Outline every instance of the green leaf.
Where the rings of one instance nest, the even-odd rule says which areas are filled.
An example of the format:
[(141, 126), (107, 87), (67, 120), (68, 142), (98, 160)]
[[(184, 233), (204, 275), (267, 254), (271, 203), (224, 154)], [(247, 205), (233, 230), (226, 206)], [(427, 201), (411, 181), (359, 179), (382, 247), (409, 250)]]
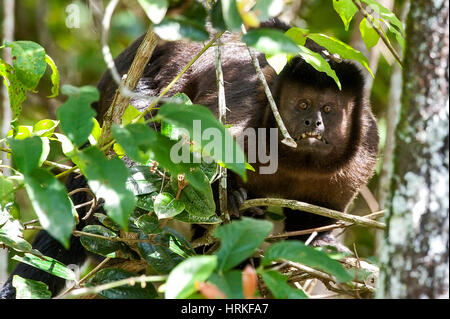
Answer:
[(184, 203), (180, 201), (175, 199), (175, 198), (172, 194), (165, 192), (166, 193), (161, 193), (157, 195), (154, 201), (154, 209), (159, 219), (170, 218), (180, 213), (184, 210)]
[(299, 46), (300, 50), (299, 55), (309, 64), (318, 71), (322, 72), (326, 72), (325, 73), (332, 78), (333, 78), (339, 89), (341, 89), (341, 84), (335, 72), (331, 67), (329, 64), (319, 53), (311, 51), (311, 50), (303, 46)]
[[(117, 253), (121, 248), (121, 242), (106, 239), (98, 238), (86, 235), (82, 235), (80, 239), (81, 243), (87, 250), (105, 257), (109, 257), (114, 258), (118, 257)], [(98, 225), (89, 225), (84, 227), (82, 231), (87, 233), (99, 235), (110, 238), (118, 238), (118, 236), (112, 231), (102, 226)]]
[(218, 269), (223, 272), (227, 271), (240, 263), (253, 254), (256, 248), (260, 246), (273, 227), (272, 223), (264, 220), (259, 220), (248, 218), (242, 218), (242, 220), (234, 221), (229, 224), (223, 225), (217, 228), (214, 234), (214, 236), (222, 240), (220, 248), (216, 253), (218, 257)]
[(220, 0), (223, 18), (223, 19), (229, 30), (234, 31), (240, 31), (241, 26), (243, 22), (237, 7), (236, 0)]
[(15, 69), (0, 58), (0, 75), (4, 78), (3, 82), (7, 88), (10, 103), (10, 107), (13, 113), (12, 122), (16, 121), (19, 117), (21, 113), (22, 109), (22, 103), (26, 100), (27, 96), (27, 90), (25, 86), (18, 78)]
[(12, 259), (29, 265), (58, 277), (68, 280), (76, 280), (76, 275), (72, 270), (68, 268), (62, 263), (50, 257), (46, 256), (37, 256), (27, 253), (23, 257), (15, 255)]
[(45, 50), (37, 43), (30, 41), (17, 41), (9, 43), (5, 43), (7, 47), (11, 47), (12, 49), (11, 53), (13, 61), (13, 65), (16, 71), (17, 77), (27, 89), (34, 90), (45, 72), (46, 66)]
[[(142, 113), (133, 106), (134, 105), (129, 104), (124, 113), (122, 116), (122, 125), (126, 125), (129, 124), (141, 114)], [(144, 120), (146, 119), (142, 118), (136, 123), (143, 123), (146, 121)]]
[(98, 100), (99, 96), (98, 90), (92, 86), (86, 86), (79, 88), (72, 86), (64, 85), (61, 90), (65, 95), (69, 95), (69, 99), (57, 110), (57, 116), (60, 121), (60, 127), (64, 134), (77, 146), (81, 146), (86, 142), (92, 131), (94, 126), (93, 118), (95, 117), (96, 113), (91, 107), (91, 103)]
[[(133, 192), (134, 195), (141, 195), (152, 194), (160, 191), (161, 187), (162, 177), (156, 173), (152, 173), (149, 166), (134, 166), (129, 168), (130, 173), (130, 177), (126, 180), (126, 188)], [(147, 209), (146, 207), (142, 209)], [(147, 210), (152, 210), (151, 208)]]
[[(95, 118), (93, 119), (94, 125), (93, 129), (88, 139), (90, 144), (93, 145), (97, 145), (98, 142), (101, 135), (102, 129), (99, 124), (97, 120)], [(115, 143), (114, 145), (116, 145)]]
[[(186, 258), (181, 255), (187, 255), (192, 254), (191, 248), (188, 242), (178, 234), (170, 230), (166, 227), (163, 232), (159, 234), (153, 239), (151, 243), (142, 242), (138, 243), (138, 249), (141, 255), (152, 268), (159, 273), (164, 274), (168, 274), (174, 267)], [(139, 237), (141, 239), (148, 239), (147, 234), (141, 233)], [(183, 251), (181, 254), (179, 250)]]
[(40, 157), (38, 166), (41, 167), (46, 160), (50, 152), (50, 141), (48, 137), (41, 137), (42, 142), (43, 150), (41, 157)]
[(68, 137), (63, 134), (58, 133), (54, 133), (54, 135), (61, 144), (62, 150), (64, 155), (68, 156), (66, 157), (71, 157), (75, 155), (77, 151), (76, 147), (73, 144)]
[(51, 299), (51, 293), (48, 288), (46, 284), (42, 282), (29, 279), (25, 279), (17, 275), (13, 276), (12, 284), (16, 291), (16, 299)]
[(7, 141), (11, 147), (13, 159), (16, 166), (19, 171), (25, 174), (30, 172), (39, 166), (42, 157), (45, 156), (44, 151), (43, 143), (40, 137), (35, 136), (35, 137), (28, 138), (21, 140), (10, 138)]
[(14, 134), (14, 140), (15, 139), (22, 140), (32, 136), (34, 134), (32, 133), (33, 129), (32, 126), (28, 126), (20, 125), (16, 127), (15, 126), (14, 130), (12, 129), (8, 132), (7, 137), (13, 137)]
[(153, 130), (144, 124), (130, 124), (124, 127), (113, 125), (112, 130), (113, 136), (123, 148), (128, 156), (132, 159), (138, 162), (145, 163), (151, 158), (157, 162), (163, 167), (169, 171), (172, 176), (176, 176), (179, 174), (185, 174), (186, 179), (190, 185), (199, 190), (203, 191), (209, 187), (209, 180), (205, 180), (203, 172), (198, 168), (198, 164), (178, 162), (173, 162), (172, 157), (172, 152), (176, 143), (168, 138)]
[(136, 207), (148, 211), (154, 211), (154, 199), (158, 194), (160, 192), (153, 192), (153, 193), (142, 195), (137, 196), (136, 199)]
[(304, 299), (308, 298), (304, 291), (300, 289), (291, 287), (287, 282), (287, 277), (283, 275), (276, 271), (271, 270), (265, 271), (263, 269), (260, 273), (264, 282), (273, 294), (275, 298), (280, 299)]
[(171, 97), (174, 99), (178, 99), (179, 101), (179, 103), (187, 105), (193, 105), (192, 101), (190, 99), (187, 94), (180, 92), (178, 92)]
[(207, 281), (217, 286), (217, 288), (221, 291), (230, 299), (243, 299), (244, 297), (243, 293), (242, 278), (242, 272), (238, 270), (233, 270), (220, 274), (217, 272), (212, 273)]
[(129, 217), (134, 207), (135, 201), (133, 193), (127, 189), (125, 184), (129, 176), (129, 171), (123, 162), (119, 158), (115, 158), (108, 160), (96, 147), (90, 147), (80, 152), (80, 157), (84, 162), (85, 166), (84, 173), (88, 179), (88, 183), (91, 189), (98, 198), (103, 198), (105, 202), (104, 206), (109, 216), (118, 224), (126, 230)]
[[(184, 130), (179, 128), (172, 124), (165, 121), (161, 121), (161, 134), (168, 137), (172, 140), (178, 141), (185, 133)], [(193, 104), (187, 95), (183, 93), (177, 93), (173, 96), (174, 100), (175, 98), (179, 99), (181, 104), (189, 105), (193, 105)]]
[(264, 21), (272, 17), (276, 17), (277, 16), (282, 12), (284, 5), (284, 0), (259, 0), (258, 2), (257, 0), (255, 7), (251, 10), (254, 11), (258, 16), (258, 20), (260, 21)]
[[(2, 242), (12, 249), (23, 252), (29, 252), (33, 249), (30, 243), (23, 239), (23, 228), (22, 224), (18, 220), (13, 218), (9, 212), (8, 214), (8, 206), (10, 205), (5, 205), (5, 209), (0, 209), (0, 242)], [(0, 174), (0, 189), (2, 186), (2, 177)], [(0, 191), (1, 194), (1, 188)]]
[(45, 170), (40, 168), (35, 168), (34, 170), (24, 173), (25, 187), (35, 212), (39, 219), (41, 225), (50, 235), (61, 243), (66, 249), (69, 248), (69, 244), (72, 231), (74, 229), (76, 212), (72, 203), (68, 196), (66, 188), (52, 174)]
[[(190, 139), (194, 142), (194, 148), (201, 149), (209, 156), (218, 161), (225, 163), (226, 167), (232, 170), (241, 176), (245, 182), (246, 176), (245, 155), (243, 151), (223, 125), (219, 122), (209, 109), (204, 106), (198, 105), (192, 105), (188, 106), (180, 104), (170, 103), (165, 103), (158, 112), (158, 117), (178, 127), (185, 129), (189, 134)], [(210, 133), (214, 133), (213, 138), (206, 141), (204, 140), (206, 128)], [(187, 174), (186, 176), (191, 185), (198, 189), (189, 178)], [(209, 151), (204, 150), (206, 146)]]
[(154, 32), (162, 39), (169, 41), (175, 41), (183, 39), (189, 39), (195, 41), (204, 41), (208, 39), (209, 35), (207, 31), (204, 26), (193, 19), (189, 19), (183, 16), (179, 16), (175, 17), (166, 17), (162, 22), (158, 24), (153, 26)]
[[(370, 6), (376, 13), (380, 15), (383, 20), (389, 22), (388, 24), (394, 26), (400, 31), (402, 35), (405, 34), (404, 27), (403, 29), (403, 24), (390, 10), (386, 8), (377, 1), (373, 0), (360, 0)], [(373, 13), (372, 16), (374, 15)]]
[(161, 22), (165, 15), (167, 11), (169, 5), (167, 0), (138, 0), (139, 3), (148, 17), (152, 22), (153, 24), (157, 24)]
[(57, 121), (52, 120), (48, 119), (43, 119), (45, 120), (40, 120), (40, 121), (33, 125), (33, 134), (43, 137), (51, 137), (56, 127), (58, 126), (59, 122)]
[[(153, 299), (157, 297), (157, 293), (154, 287), (151, 283), (146, 283), (145, 288), (140, 285), (126, 285), (101, 291), (99, 295), (105, 298), (112, 299)], [(89, 286), (97, 286), (121, 280), (128, 278), (136, 277), (138, 275), (121, 269), (113, 268), (106, 268), (99, 271), (88, 283)]]
[(165, 235), (169, 240), (169, 249), (180, 256), (184, 258), (187, 258), (196, 254), (193, 248), (188, 240), (181, 234), (175, 230), (171, 228), (167, 227), (164, 228), (165, 234)]
[(211, 21), (214, 28), (219, 31), (225, 31), (227, 28), (223, 15), (222, 8), (221, 0), (216, 0), (213, 4), (211, 11)]
[(49, 96), (46, 97), (50, 98), (53, 98), (59, 95), (60, 78), (59, 73), (57, 67), (55, 63), (50, 56), (46, 55), (45, 58), (46, 63), (49, 65), (52, 71), (51, 79), (52, 85), (51, 92), (53, 93)]
[[(0, 228), (0, 242), (17, 251), (24, 252), (30, 252), (32, 249), (32, 245), (22, 238), (21, 237), (12, 235), (10, 232), (5, 232), (5, 230), (7, 230), (9, 222), (7, 224)], [(23, 234), (20, 235), (23, 236)]]
[(251, 46), (264, 53), (271, 55), (275, 54), (282, 53), (298, 54), (299, 49), (297, 44), (288, 36), (286, 35), (280, 30), (265, 28), (261, 28), (249, 30), (241, 39), (249, 46)]
[[(181, 192), (179, 199), (184, 205), (184, 209), (194, 218), (208, 218), (215, 215), (215, 205), (213, 193), (208, 179), (204, 173), (201, 170), (197, 169), (196, 170), (199, 176), (200, 175), (203, 180), (202, 184), (206, 186), (202, 189), (197, 189), (191, 186), (192, 185), (187, 185)], [(171, 177), (170, 186), (174, 193), (177, 193), (178, 189), (177, 180)]]
[(140, 230), (146, 234), (156, 234), (162, 232), (160, 228), (159, 221), (156, 215), (154, 214), (144, 214), (135, 220), (134, 223)]
[(121, 227), (114, 222), (111, 218), (104, 214), (98, 213), (94, 213), (94, 215), (99, 221), (102, 224), (108, 228), (113, 230), (114, 231), (120, 231)]
[(147, 125), (143, 124), (130, 124), (125, 127), (123, 127), (116, 125), (112, 125), (112, 132), (113, 136), (119, 144), (124, 150), (127, 155), (132, 159), (136, 161), (144, 164), (148, 161), (150, 156), (147, 152), (155, 141), (151, 137), (148, 132), (152, 131)]
[(314, 33), (316, 34), (308, 34), (308, 38), (309, 38), (321, 46), (325, 47), (330, 53), (334, 54), (338, 54), (341, 58), (355, 60), (362, 64), (371, 74), (373, 76), (374, 76), (369, 66), (369, 62), (367, 58), (359, 51), (354, 49), (350, 46), (340, 41), (335, 38), (322, 34)]
[(194, 256), (184, 261), (175, 267), (170, 273), (166, 283), (165, 299), (183, 299), (188, 297), (196, 291), (195, 282), (201, 282), (206, 281), (211, 274), (215, 269), (217, 265), (217, 256)]
[(362, 38), (368, 50), (374, 46), (378, 43), (380, 37), (373, 27), (372, 26), (367, 20), (365, 17), (361, 22), (359, 26)]
[(345, 29), (347, 32), (351, 21), (358, 10), (357, 6), (354, 4), (352, 0), (333, 0), (333, 6), (336, 12), (338, 13), (344, 23)]
[[(4, 175), (0, 175), (0, 211), (1, 213), (3, 207), (4, 207), (8, 204), (14, 201), (14, 186), (13, 181), (9, 179), (5, 176)], [(1, 226), (1, 221), (0, 224)]]
[(306, 42), (306, 37), (309, 32), (308, 30), (296, 27), (293, 27), (291, 28), (285, 32), (285, 35), (292, 39), (295, 43), (299, 45), (304, 46)]
[(272, 261), (281, 259), (285, 259), (303, 264), (313, 268), (316, 268), (326, 272), (336, 277), (339, 282), (347, 282), (353, 279), (352, 278), (342, 265), (337, 261), (331, 258), (326, 254), (311, 247), (306, 245), (299, 241), (291, 240), (293, 241), (286, 241), (277, 243), (268, 248), (262, 260), (262, 265), (267, 265)]

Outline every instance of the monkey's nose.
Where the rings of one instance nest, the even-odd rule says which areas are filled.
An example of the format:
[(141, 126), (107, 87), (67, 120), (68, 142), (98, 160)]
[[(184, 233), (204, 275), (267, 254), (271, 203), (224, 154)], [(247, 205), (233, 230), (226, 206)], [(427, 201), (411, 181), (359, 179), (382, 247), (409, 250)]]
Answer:
[[(317, 128), (321, 128), (323, 125), (321, 121), (320, 120), (316, 120), (318, 121), (315, 121), (315, 127)], [(311, 119), (306, 119), (304, 122), (304, 123), (306, 126), (310, 126), (314, 121), (310, 120)]]

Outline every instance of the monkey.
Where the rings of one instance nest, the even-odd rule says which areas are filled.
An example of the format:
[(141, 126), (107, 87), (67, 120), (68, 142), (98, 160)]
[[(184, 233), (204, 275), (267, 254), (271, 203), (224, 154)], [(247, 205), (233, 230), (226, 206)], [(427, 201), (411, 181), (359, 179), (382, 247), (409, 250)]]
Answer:
[[(247, 182), (230, 171), (228, 175), (228, 208), (235, 215), (240, 215), (239, 207), (245, 199), (271, 197), (292, 199), (340, 211), (346, 211), (362, 185), (366, 184), (374, 173), (377, 157), (379, 141), (377, 123), (364, 92), (365, 81), (361, 71), (353, 62), (328, 60), (331, 67), (336, 73), (342, 85), (342, 91), (329, 76), (314, 69), (299, 56), (292, 58), (278, 76), (261, 53), (257, 53), (257, 58), (271, 90), (287, 129), (297, 144), (296, 149), (281, 143), (282, 137), (278, 130), (278, 169), (272, 174), (259, 174), (260, 162), (253, 163), (254, 171), (247, 171)], [(222, 65), (224, 76), (226, 103), (228, 109), (227, 124), (231, 124), (230, 131), (235, 138), (242, 136), (247, 128), (277, 128), (275, 119), (246, 47), (235, 34), (226, 31), (222, 36)], [(183, 40), (170, 42), (160, 40), (134, 91), (149, 96), (157, 96), (204, 45)], [(185, 93), (193, 103), (206, 106), (218, 117), (218, 104), (214, 48), (210, 48), (195, 62), (168, 93), (169, 97), (178, 92)], [(70, 250), (66, 250), (43, 230), (35, 239), (33, 246), (44, 254), (66, 263), (82, 263), (88, 256), (78, 239), (72, 237)], [(64, 287), (64, 280), (54, 277), (28, 265), (19, 264), (0, 291), (0, 298), (15, 298), (15, 289), (11, 283), (14, 274), (46, 283), (54, 296)], [(283, 208), (285, 231), (301, 230), (332, 224), (332, 219), (304, 212)], [(92, 104), (100, 124), (114, 97), (117, 86), (108, 70), (96, 85), (101, 95), (99, 101)], [(142, 35), (114, 60), (120, 75), (127, 73), (142, 39)], [(87, 181), (82, 177), (76, 178), (70, 174), (66, 185), (69, 190), (85, 186)], [(142, 112), (149, 104), (146, 99), (132, 98), (129, 103)], [(323, 48), (308, 39), (305, 46), (325, 56)], [(72, 196), (74, 206), (86, 200), (84, 192)], [(288, 27), (277, 22), (263, 25), (286, 30)], [(153, 110), (146, 118), (155, 117), (157, 110)], [(82, 207), (78, 212), (81, 218), (85, 212)], [(88, 221), (76, 226), (80, 230)], [(304, 236), (298, 236), (294, 239), (306, 240)], [(248, 145), (244, 144), (244, 150), (248, 154)], [(258, 207), (252, 211), (262, 212)], [(217, 201), (217, 189), (214, 194)]]

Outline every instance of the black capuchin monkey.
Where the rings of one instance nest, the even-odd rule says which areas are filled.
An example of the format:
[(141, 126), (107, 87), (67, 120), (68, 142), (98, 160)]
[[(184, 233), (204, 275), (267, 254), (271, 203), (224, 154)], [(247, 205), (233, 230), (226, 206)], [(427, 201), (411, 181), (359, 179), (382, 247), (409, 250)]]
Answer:
[[(281, 143), (282, 137), (278, 136), (278, 168), (273, 174), (260, 174), (261, 163), (251, 163), (256, 172), (247, 171), (248, 179), (246, 183), (230, 171), (228, 184), (229, 194), (228, 208), (238, 215), (238, 207), (245, 199), (271, 197), (277, 197), (305, 202), (344, 212), (356, 195), (361, 186), (365, 185), (373, 174), (378, 152), (378, 134), (376, 121), (364, 94), (364, 79), (358, 67), (347, 61), (339, 62), (328, 60), (342, 84), (342, 90), (338, 89), (334, 81), (324, 73), (318, 72), (298, 56), (293, 58), (279, 75), (269, 66), (263, 54), (258, 54), (258, 60), (269, 84), (287, 129), (297, 143), (297, 148), (291, 148)], [(246, 47), (236, 35), (226, 32), (222, 37), (222, 63), (224, 75), (226, 102), (228, 108), (227, 123), (232, 125), (230, 132), (238, 138), (246, 128), (276, 128), (277, 126), (262, 86), (259, 82)], [(160, 41), (137, 86), (136, 92), (156, 97), (181, 70), (204, 46), (200, 43), (181, 41), (170, 42)], [(218, 111), (214, 48), (210, 48), (199, 58), (170, 91), (167, 96), (182, 92), (189, 96), (193, 103), (207, 106), (217, 116)], [(83, 262), (88, 256), (77, 238), (72, 238), (70, 250), (66, 250), (44, 231), (37, 235), (32, 247), (66, 264)], [(0, 298), (15, 298), (15, 290), (11, 283), (13, 274), (46, 283), (54, 295), (64, 287), (64, 280), (20, 263), (0, 292)], [(306, 229), (332, 224), (333, 220), (309, 213), (284, 209), (286, 231)], [(92, 105), (97, 111), (100, 123), (114, 96), (117, 86), (107, 71), (99, 81), (100, 100)], [(115, 60), (120, 75), (127, 73), (142, 39), (143, 35), (121, 53)], [(83, 177), (76, 179), (71, 175), (66, 185), (71, 190), (87, 185)], [(132, 99), (130, 103), (140, 110), (146, 109), (148, 102), (142, 99)], [(73, 196), (74, 205), (85, 202), (85, 193), (79, 193)], [(322, 54), (323, 49), (308, 39), (306, 46)], [(277, 21), (272, 21), (262, 26), (288, 29)], [(80, 223), (76, 228), (80, 229), (85, 225)], [(79, 210), (80, 218), (85, 212)]]

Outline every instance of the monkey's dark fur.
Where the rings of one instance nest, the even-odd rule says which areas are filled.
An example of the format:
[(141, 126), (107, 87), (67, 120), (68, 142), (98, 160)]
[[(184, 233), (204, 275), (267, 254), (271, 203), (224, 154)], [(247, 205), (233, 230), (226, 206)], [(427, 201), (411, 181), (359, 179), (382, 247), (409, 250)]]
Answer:
[[(245, 188), (248, 198), (277, 197), (297, 200), (345, 212), (361, 186), (367, 182), (373, 173), (377, 155), (378, 137), (376, 122), (364, 95), (364, 79), (358, 67), (349, 62), (329, 62), (342, 83), (342, 91), (338, 90), (333, 80), (323, 73), (318, 72), (299, 57), (292, 59), (278, 77), (262, 55), (258, 54), (258, 59), (271, 88), (289, 132), (298, 143), (297, 150), (279, 143), (279, 161), (277, 173), (269, 175), (258, 174), (259, 163), (253, 164), (257, 172), (248, 171), (248, 182), (244, 183), (230, 172), (229, 206), (233, 211), (242, 199), (235, 195), (238, 188)], [(237, 136), (246, 128), (264, 128), (277, 127), (262, 87), (257, 77), (247, 49), (235, 35), (226, 33), (222, 38), (222, 59), (227, 107), (231, 110), (227, 114), (227, 123), (232, 125), (232, 133)], [(203, 46), (201, 43), (160, 41), (135, 90), (156, 97), (166, 85), (170, 82)], [(217, 116), (217, 93), (214, 48), (209, 48), (180, 79), (167, 96), (180, 92), (187, 94), (194, 103), (206, 105)], [(44, 254), (55, 258), (65, 263), (80, 263), (87, 257), (77, 238), (73, 238), (70, 250), (66, 251), (45, 232), (40, 232), (33, 245)], [(53, 294), (61, 290), (65, 282), (26, 265), (20, 264), (0, 292), (0, 298), (14, 298), (15, 290), (10, 283), (13, 274), (48, 283)], [(322, 226), (331, 223), (330, 219), (307, 213), (285, 209), (285, 230), (290, 231)], [(107, 71), (97, 85), (101, 94), (100, 101), (94, 105), (98, 113), (97, 119), (101, 121), (113, 98), (117, 87)], [(130, 66), (143, 37), (141, 37), (119, 55), (115, 61), (120, 74), (126, 73)], [(68, 190), (75, 189), (85, 182), (83, 178), (76, 180), (71, 175), (67, 184)], [(131, 104), (142, 110), (149, 104), (143, 100), (132, 100)], [(312, 50), (320, 53), (323, 49), (308, 40), (307, 45)], [(317, 138), (302, 138), (302, 133), (313, 132)], [(86, 199), (74, 197), (74, 204), (82, 203)], [(326, 114), (324, 107), (330, 105), (332, 110)], [(298, 105), (309, 106), (303, 111)]]

